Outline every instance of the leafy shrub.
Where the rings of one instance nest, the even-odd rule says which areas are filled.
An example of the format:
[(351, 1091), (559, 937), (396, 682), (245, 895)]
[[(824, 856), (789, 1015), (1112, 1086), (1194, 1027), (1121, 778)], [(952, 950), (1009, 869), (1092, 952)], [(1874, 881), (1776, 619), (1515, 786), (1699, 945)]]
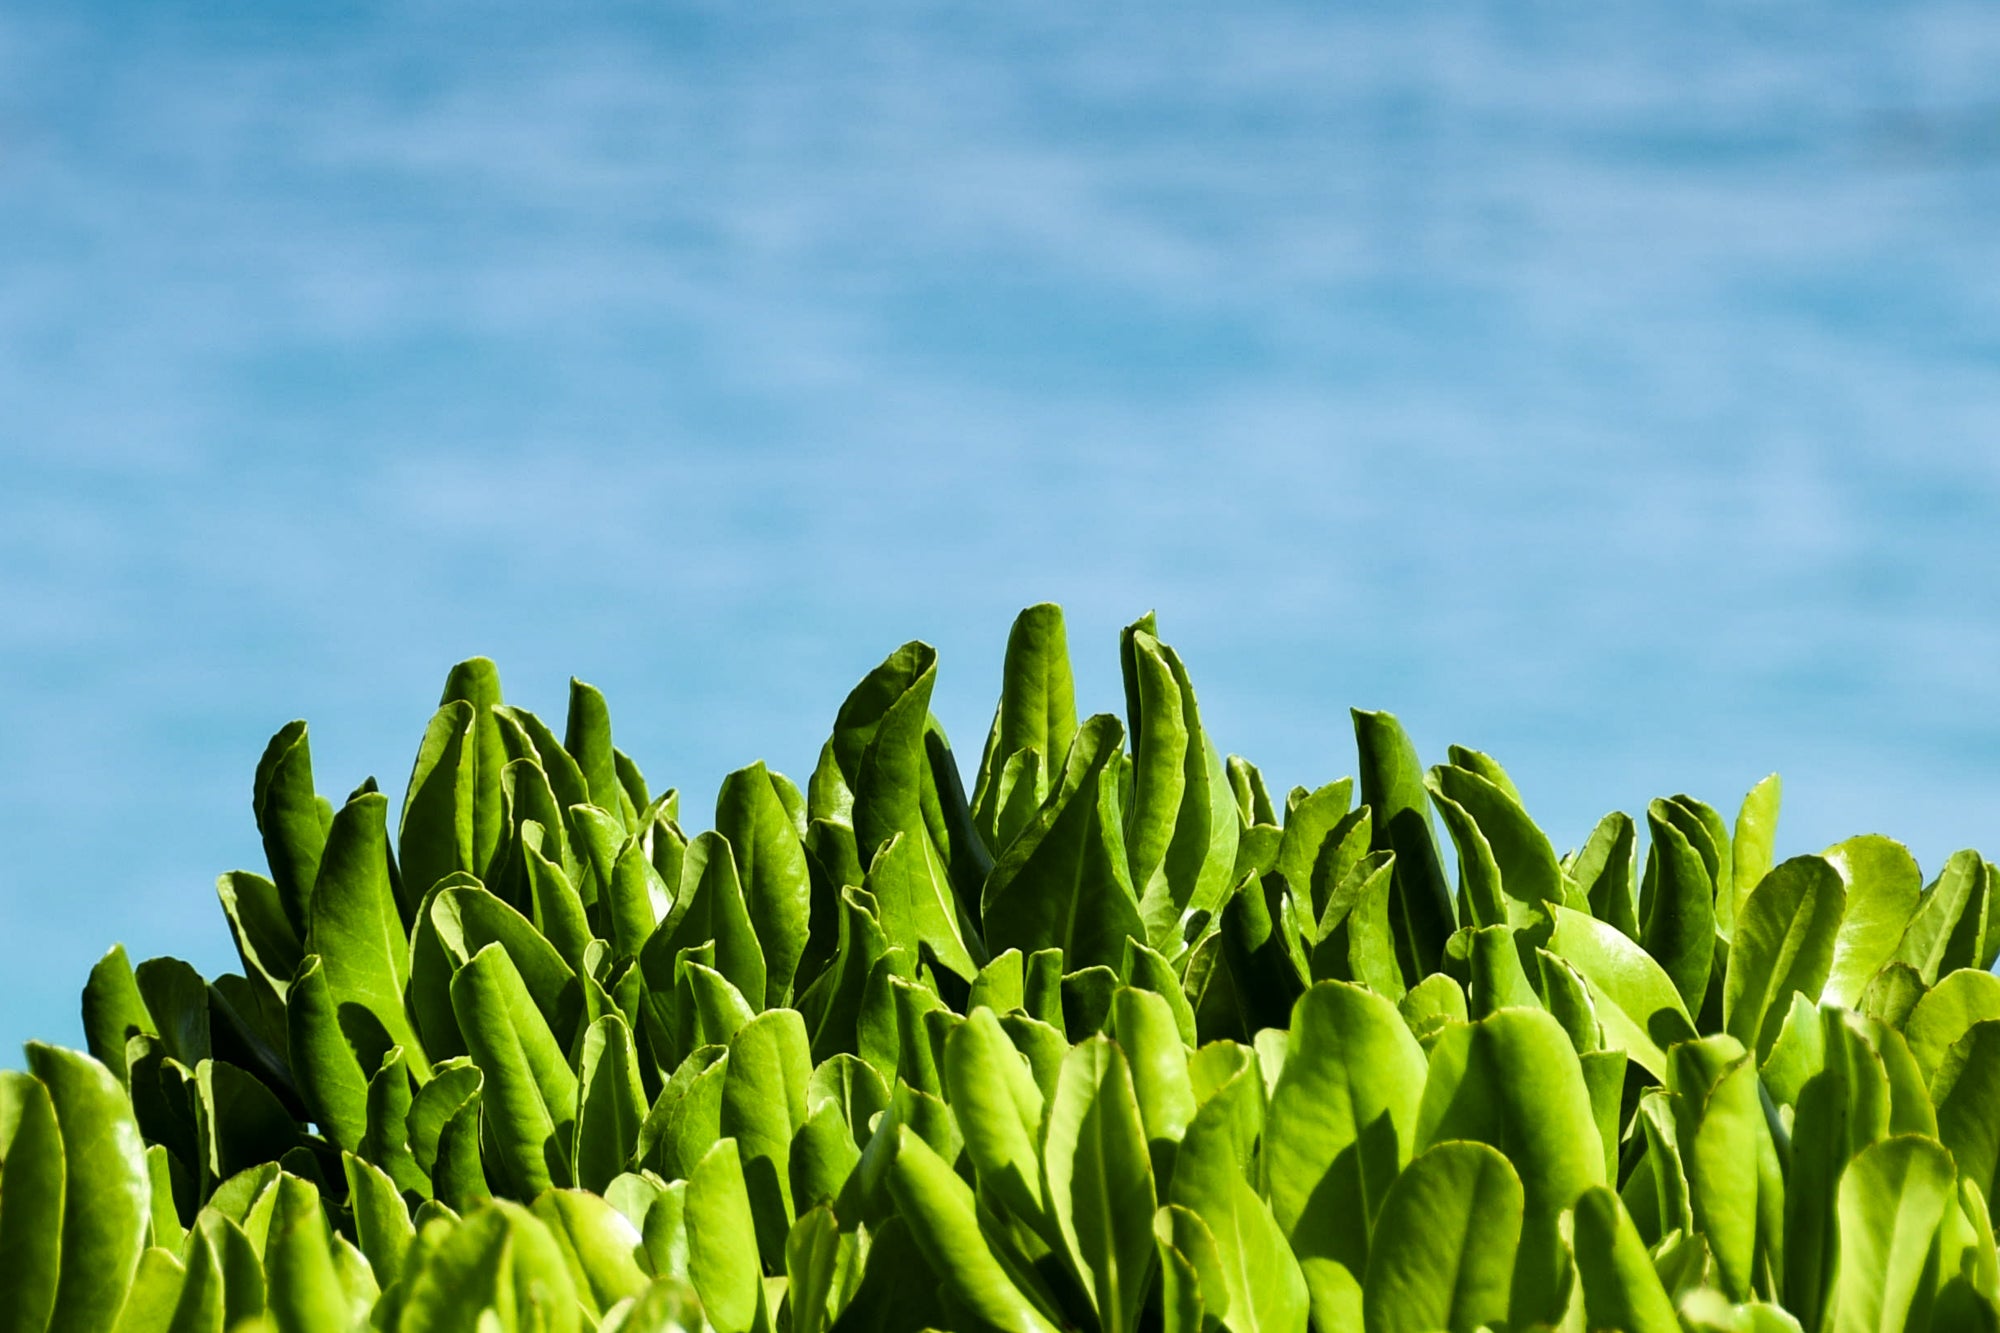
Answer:
[[(252, 802), (270, 873), (231, 872), (217, 886), (243, 971), (207, 981), (182, 961), (105, 955), (83, 992), (89, 1055), (35, 1044), (0, 1092), (0, 1331), (607, 1330), (1273, 1333), (1501, 1328), (1937, 1330), (2000, 1327), (2000, 1274), (1989, 1211), (2000, 1148), (2000, 875), (1974, 852), (1955, 854), (1929, 886), (1904, 848), (1873, 834), (1773, 865), (1778, 780), (1758, 783), (1733, 819), (1686, 795), (1652, 802), (1644, 823), (1609, 814), (1578, 851), (1559, 857), (1493, 759), (1460, 747), (1427, 771), (1392, 715), (1355, 712), (1360, 776), (1272, 800), (1256, 768), (1209, 743), (1184, 665), (1146, 617), (1121, 635), (1126, 715), (1076, 718), (1061, 612), (1041, 605), (1014, 624), (999, 704), (969, 798), (929, 704), (936, 655), (921, 643), (900, 648), (848, 695), (805, 790), (756, 764), (723, 779), (711, 831), (688, 837), (675, 791), (656, 795), (614, 740), (600, 694), (573, 682), (564, 736), (503, 699), (489, 661), (453, 669), (395, 819), (372, 779), (336, 808), (315, 790), (305, 724), (282, 728), (257, 766)], [(1448, 875), (1431, 808), (1456, 854)]]

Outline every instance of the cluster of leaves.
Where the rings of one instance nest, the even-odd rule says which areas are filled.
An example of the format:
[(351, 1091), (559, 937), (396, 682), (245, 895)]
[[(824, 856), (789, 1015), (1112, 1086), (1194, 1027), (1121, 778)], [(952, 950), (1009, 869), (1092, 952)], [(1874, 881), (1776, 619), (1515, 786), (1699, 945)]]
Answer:
[(1146, 617), (1120, 638), (1127, 714), (1077, 720), (1061, 612), (1042, 605), (1015, 622), (997, 712), (970, 797), (929, 703), (936, 659), (921, 643), (897, 651), (848, 695), (805, 791), (757, 764), (723, 780), (710, 832), (684, 833), (676, 792), (652, 796), (591, 687), (573, 683), (564, 736), (503, 699), (490, 662), (453, 669), (395, 822), (372, 780), (336, 808), (315, 791), (304, 724), (280, 730), (257, 768), (253, 805), (270, 872), (225, 874), (217, 886), (244, 970), (207, 981), (182, 961), (106, 955), (83, 993), (89, 1054), (32, 1045), (28, 1071), (0, 1078), (0, 1333), (711, 1329), (718, 1333), (1003, 1330), (1007, 1333), (1416, 1333), (1444, 1329), (2000, 1329), (2000, 1271), (1990, 1219), (2000, 1131), (2000, 874), (1973, 851), (1956, 854), (1928, 886), (1906, 850), (1873, 834), (1773, 865), (1778, 782), (1753, 788), (1733, 822), (1685, 795), (1652, 802), (1644, 823), (1610, 814), (1577, 852), (1559, 857), (1493, 759), (1459, 747), (1429, 771), (1388, 713), (1355, 713), (1360, 775), (1273, 802), (1256, 768), (1209, 743), (1184, 665)]

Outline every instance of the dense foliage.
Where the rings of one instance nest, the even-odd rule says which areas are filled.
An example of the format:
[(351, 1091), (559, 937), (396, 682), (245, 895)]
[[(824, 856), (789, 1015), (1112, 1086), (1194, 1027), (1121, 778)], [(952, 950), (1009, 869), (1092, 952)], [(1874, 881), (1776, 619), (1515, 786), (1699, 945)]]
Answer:
[[(1609, 814), (1578, 851), (1559, 857), (1493, 759), (1460, 747), (1427, 771), (1393, 716), (1355, 712), (1359, 775), (1272, 801), (1256, 768), (1209, 743), (1186, 670), (1146, 617), (1121, 635), (1126, 716), (1076, 717), (1061, 612), (1042, 605), (1014, 624), (999, 705), (969, 798), (930, 704), (935, 653), (902, 647), (849, 694), (804, 791), (759, 763), (723, 779), (710, 831), (687, 836), (676, 792), (655, 795), (613, 738), (601, 695), (575, 682), (563, 737), (502, 697), (489, 661), (453, 669), (396, 817), (371, 780), (336, 807), (316, 792), (303, 722), (281, 729), (257, 766), (252, 803), (269, 871), (225, 874), (217, 886), (243, 971), (207, 980), (182, 961), (105, 955), (83, 993), (89, 1054), (31, 1045), (27, 1071), (0, 1075), (0, 1333), (607, 1330), (1276, 1333), (1506, 1328), (1946, 1330), (2000, 1327), (2000, 1271), (1989, 1213), (2000, 1145), (2000, 874), (1973, 851), (1955, 854), (1928, 886), (1902, 846), (1873, 834), (1773, 865), (1778, 781), (1758, 783), (1732, 820), (1686, 795), (1652, 802), (1643, 823)], [(1430, 810), (1457, 853), (1449, 876)]]

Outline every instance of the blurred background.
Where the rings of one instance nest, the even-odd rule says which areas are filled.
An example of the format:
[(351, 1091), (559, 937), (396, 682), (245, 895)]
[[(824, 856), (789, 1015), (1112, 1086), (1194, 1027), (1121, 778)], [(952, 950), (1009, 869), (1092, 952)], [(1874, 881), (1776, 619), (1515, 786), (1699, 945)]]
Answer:
[(309, 717), (320, 789), (337, 797), (372, 772), (398, 795), (449, 664), (477, 652), (498, 660), (511, 697), (559, 720), (571, 673), (607, 692), (620, 745), (704, 827), (722, 773), (759, 757), (803, 780), (850, 685), (909, 637), (942, 651), (936, 706), (968, 771), (978, 761), (1010, 617), (1034, 600), (1066, 604), (1084, 711), (1118, 709), (1116, 630), (1149, 607), (1190, 666), (1212, 736), (1285, 787), (1353, 772), (1350, 704), (1397, 711), (1432, 760), (1457, 741), (1497, 755), (1560, 848), (1607, 810), (1686, 790), (1726, 809), (1771, 769), (1786, 777), (1781, 855), (1873, 830), (1907, 840), (1929, 874), (1959, 845), (2000, 846), (2000, 13), (1973, 5), (1227, 6), (148, 5), (26, 2), (0, 10), (0, 1052), (33, 1035), (80, 1045), (77, 990), (109, 944), (234, 969), (214, 875), (261, 862), (248, 797), (262, 744), (287, 718)]

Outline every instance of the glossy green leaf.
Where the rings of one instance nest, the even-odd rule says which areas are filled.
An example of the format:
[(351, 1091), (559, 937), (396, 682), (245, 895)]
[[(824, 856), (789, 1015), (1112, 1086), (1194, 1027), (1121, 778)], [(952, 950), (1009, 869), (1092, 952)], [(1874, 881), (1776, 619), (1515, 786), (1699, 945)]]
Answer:
[(1378, 1226), (1379, 1242), (1368, 1259), (1364, 1291), (1365, 1328), (1371, 1333), (1429, 1333), (1430, 1329), (1466, 1333), (1506, 1320), (1523, 1215), (1523, 1186), (1504, 1156), (1481, 1142), (1440, 1143), (1409, 1163), (1383, 1201)]
[(1761, 1059), (1769, 1055), (1796, 993), (1817, 1000), (1828, 979), (1846, 901), (1845, 884), (1829, 862), (1818, 856), (1797, 856), (1759, 875), (1755, 886), (1741, 899), (1724, 987), (1724, 1021), (1726, 1030)]
[(803, 843), (768, 771), (759, 763), (726, 776), (718, 793), (715, 828), (727, 841), (735, 857), (749, 920), (763, 949), (766, 967), (766, 991), (760, 1002), (771, 1007), (788, 1002), (793, 979), (808, 936), (810, 887)]
[(304, 936), (308, 919), (307, 906), (317, 877), (328, 830), (328, 810), (314, 790), (307, 723), (295, 719), (273, 736), (258, 763), (252, 796), (253, 812), (272, 875), (275, 905), (294, 938)]
[(1429, 1071), (1417, 1117), (1416, 1145), (1419, 1152), (1450, 1138), (1486, 1142), (1506, 1154), (1523, 1182), (1525, 1208), (1522, 1247), (1514, 1286), (1515, 1319), (1553, 1319), (1561, 1312), (1563, 1259), (1557, 1221), (1585, 1189), (1605, 1183), (1603, 1155), (1588, 1090), (1567, 1034), (1553, 1017), (1539, 1009), (1503, 1009), (1478, 1022), (1443, 1031), (1431, 1050)]
[(410, 1281), (396, 1333), (488, 1333), (490, 1327), (531, 1329), (538, 1333), (580, 1333), (583, 1315), (565, 1257), (546, 1227), (521, 1206), (496, 1199), (467, 1213), (462, 1224), (447, 1228)]
[(1399, 1171), (1410, 1162), (1426, 1072), (1425, 1054), (1396, 1008), (1388, 1000), (1346, 983), (1322, 982), (1301, 996), (1291, 1015), (1289, 1052), (1271, 1097), (1263, 1143), (1272, 1214), (1300, 1258), (1320, 1256), (1342, 1263), (1358, 1279), (1366, 1274), (1375, 1220)]
[[(1455, 766), (1434, 767), (1428, 776), (1434, 791), (1465, 812), (1476, 825), (1492, 855), (1505, 903), (1505, 920), (1480, 920), (1478, 924), (1530, 925), (1544, 910), (1540, 904), (1568, 902), (1572, 892), (1549, 840), (1526, 814), (1517, 797), (1482, 773)], [(1464, 829), (1454, 827), (1454, 837), (1463, 836)]]
[(572, 756), (587, 787), (589, 804), (624, 818), (630, 799), (619, 776), (607, 703), (599, 690), (583, 681), (571, 678), (563, 747)]
[(1839, 1265), (1828, 1327), (1836, 1333), (1897, 1333), (1906, 1328), (1936, 1232), (1953, 1195), (1954, 1173), (1950, 1155), (1935, 1142), (1916, 1136), (1899, 1136), (1874, 1144), (1855, 1157), (1841, 1177), (1838, 1191)]
[(1597, 1185), (1581, 1194), (1575, 1208), (1574, 1235), (1575, 1259), (1588, 1323), (1591, 1328), (1615, 1328), (1631, 1333), (1681, 1333), (1674, 1307), (1633, 1224), (1618, 1196), (1607, 1187)]
[(1951, 855), (1935, 882), (1923, 892), (1920, 902), (1892, 957), (1913, 967), (1925, 985), (1934, 985), (1939, 979), (1961, 921), (1970, 908), (1976, 916), (1983, 897), (1985, 866), (1977, 851), (1964, 850)]
[(1295, 892), (1306, 893), (1312, 884), (1315, 864), (1330, 833), (1342, 824), (1352, 802), (1353, 781), (1344, 778), (1319, 788), (1287, 805), (1281, 841), (1274, 869), (1285, 877)]
[(275, 1209), (266, 1246), (267, 1300), (278, 1333), (347, 1333), (353, 1322), (347, 1294), (339, 1273), (317, 1190), (309, 1182), (287, 1174), (277, 1181)]
[(551, 1185), (568, 1182), (579, 1085), (564, 1053), (529, 996), (517, 970), (500, 944), (485, 946), (455, 974), (451, 986), (452, 1003), (472, 1056), (485, 1080), (482, 1102), (486, 1137), (503, 1185), (518, 1197), (532, 1198)]
[(1054, 1325), (1010, 1278), (981, 1234), (971, 1191), (921, 1137), (907, 1126), (898, 1126), (887, 1183), (899, 1211), (911, 1226), (910, 1237), (943, 1283), (953, 1300), (981, 1325), (1007, 1333), (1054, 1333)]
[(1904, 1023), (1902, 1031), (1910, 1051), (1927, 1083), (1934, 1079), (1949, 1049), (1977, 1022), (2000, 1019), (2000, 978), (1985, 972), (1965, 969), (1949, 974), (1919, 1000)]
[(1146, 1134), (1128, 1063), (1120, 1047), (1101, 1035), (1074, 1047), (1064, 1062), (1048, 1112), (1041, 1150), (1048, 1198), (1076, 1276), (1086, 1288), (1103, 1333), (1128, 1333), (1136, 1327), (1153, 1259), (1152, 1219), (1156, 1198)]
[(1977, 1188), (1983, 1200), (1992, 1197), (1996, 1176), (2000, 1176), (2000, 1020), (1988, 1019), (1971, 1024), (1944, 1056), (1930, 1089), (1936, 1104), (1937, 1136), (1952, 1155), (1959, 1176)]
[(1392, 713), (1351, 710), (1359, 754), (1360, 800), (1374, 812), (1374, 850), (1396, 852), (1397, 864), (1392, 910), (1405, 975), (1415, 978), (1437, 971), (1446, 940), (1456, 925), (1452, 902), (1432, 830), (1423, 767), (1407, 734)]
[(1922, 888), (1921, 873), (1906, 847), (1882, 836), (1870, 834), (1847, 839), (1821, 853), (1841, 875), (1846, 887), (1846, 910), (1836, 940), (1833, 960), (1823, 999), (1853, 1008), (1876, 971), (1892, 958), (1918, 906)]
[(363, 1067), (375, 1067), (390, 1046), (402, 1045), (420, 1080), (428, 1076), (429, 1065), (405, 1007), (404, 994), (409, 978), (409, 947), (390, 877), (385, 819), (387, 802), (378, 792), (356, 796), (334, 816), (310, 905), (305, 936), (305, 952), (320, 955), (331, 999), (345, 1018), (350, 1004), (366, 1011), (381, 1035), (360, 1050)]
[(1749, 894), (1770, 870), (1774, 861), (1775, 835), (1782, 795), (1782, 783), (1778, 774), (1772, 773), (1759, 781), (1745, 796), (1734, 825), (1731, 847), (1733, 889), (1739, 909)]
[(831, 1320), (829, 1302), (834, 1293), (841, 1256), (841, 1236), (839, 1223), (831, 1209), (821, 1206), (802, 1212), (787, 1236), (785, 1270), (788, 1281), (789, 1333), (821, 1333)]
[(599, 1317), (622, 1300), (643, 1294), (650, 1280), (637, 1259), (644, 1249), (639, 1230), (598, 1194), (573, 1189), (551, 1189), (537, 1198), (529, 1211), (545, 1225), (563, 1255), (587, 1318)]
[(620, 1015), (610, 1014), (593, 1022), (585, 1034), (578, 1074), (578, 1105), (575, 1118), (574, 1179), (584, 1189), (602, 1192), (626, 1167), (637, 1148), (640, 1128), (648, 1109), (639, 1074), (638, 1056), (628, 1024)]
[(690, 1273), (709, 1320), (720, 1333), (749, 1333), (766, 1319), (754, 1218), (735, 1139), (721, 1138), (701, 1157), (690, 1177), (686, 1202)]
[[(1045, 603), (1023, 609), (1012, 624), (1003, 661), (1000, 696), (971, 801), (976, 826), (996, 855), (1010, 839), (1001, 834), (1016, 789), (1030, 814), (1048, 794), (1050, 778), (1068, 749), (1077, 726), (1073, 681), (1061, 608)], [(1028, 761), (1014, 765), (1014, 781), (1007, 782), (1004, 767), (1013, 763), (1017, 755)]]
[[(62, 1257), (49, 1327), (82, 1333), (111, 1329), (138, 1263), (150, 1207), (150, 1187), (139, 1130), (122, 1087), (108, 1068), (83, 1053), (31, 1042), (25, 1050), (30, 1071), (47, 1090), (63, 1148), (64, 1197), (58, 1213), (50, 1214), (45, 1206), (28, 1205), (45, 1220), (60, 1217)], [(16, 1153), (10, 1150), (8, 1171)]]
[(1118, 794), (1109, 770), (1119, 752), (1123, 729), (1114, 717), (1099, 714), (1085, 721), (1075, 735), (1058, 789), (1000, 857), (985, 884), (982, 910), (990, 949), (1018, 948), (1024, 953), (1060, 946), (1071, 968), (1097, 964), (1115, 967), (1122, 961), (1125, 938), (1144, 939), (1145, 931), (1127, 872)]
[(43, 1333), (56, 1297), (62, 1257), (66, 1167), (62, 1136), (48, 1089), (30, 1074), (0, 1071), (0, 1288), (8, 1297), (0, 1306), (0, 1329), (7, 1333)]
[(980, 1185), (1016, 1217), (1033, 1222), (1045, 1213), (1039, 1144), (1044, 1099), (1027, 1065), (990, 1008), (972, 1012), (945, 1040), (943, 1072), (948, 1093)]
[(1713, 849), (1697, 846), (1677, 820), (1685, 823), (1684, 812), (1669, 802), (1655, 799), (1648, 807), (1647, 819), (1651, 843), (1648, 858), (1649, 899), (1643, 904), (1642, 943), (1673, 983), (1687, 1012), (1698, 1013), (1703, 1005), (1713, 962), (1716, 936), (1715, 887), (1704, 851), (1713, 856)]
[(641, 960), (652, 987), (671, 986), (672, 963), (683, 951), (713, 940), (715, 948), (714, 966), (746, 997), (765, 995), (766, 973), (762, 947), (751, 924), (730, 845), (719, 833), (702, 833), (689, 844), (684, 857), (682, 881), (670, 917), (653, 934), (642, 951)]
[(1184, 914), (1216, 910), (1231, 887), (1238, 840), (1238, 820), (1226, 770), (1204, 733), (1192, 684), (1178, 654), (1160, 640), (1150, 613), (1121, 632), (1120, 649), (1132, 749), (1130, 806), (1124, 847), (1148, 942), (1162, 951), (1178, 951)]
[(341, 1028), (338, 1008), (327, 982), (321, 957), (308, 954), (287, 992), (286, 1010), (291, 1068), (300, 1093), (320, 1130), (338, 1149), (357, 1150), (368, 1128), (368, 1084), (360, 1063)]
[(123, 945), (114, 945), (92, 968), (82, 996), (83, 1025), (90, 1054), (112, 1071), (121, 1082), (127, 1080), (126, 1043), (131, 1037), (144, 1034), (158, 1035), (158, 1028), (140, 992)]
[(1582, 913), (1557, 906), (1551, 910), (1555, 923), (1548, 948), (1580, 973), (1588, 988), (1608, 1046), (1621, 1050), (1656, 1078), (1664, 1079), (1666, 1072), (1665, 1048), (1695, 1035), (1694, 1025), (1671, 978), (1646, 950), (1614, 927)]
[(720, 1103), (720, 1133), (735, 1139), (755, 1225), (757, 1243), (767, 1269), (777, 1271), (783, 1268), (785, 1240), (795, 1216), (789, 1180), (790, 1149), (793, 1136), (806, 1119), (811, 1062), (804, 1023), (794, 1010), (776, 1009), (765, 1012), (739, 1030), (730, 1043)]
[(1636, 829), (1631, 817), (1619, 811), (1606, 814), (1565, 869), (1595, 917), (1635, 939), (1639, 936), (1635, 875)]
[[(1239, 1065), (1236, 1073), (1202, 1102), (1177, 1151), (1168, 1201), (1197, 1215), (1213, 1238), (1216, 1250), (1215, 1262), (1227, 1301), (1207, 1303), (1233, 1333), (1303, 1333), (1311, 1301), (1305, 1278), (1272, 1211), (1243, 1173), (1253, 1130), (1243, 1123), (1241, 1094), (1254, 1105), (1262, 1099), (1261, 1083), (1255, 1069)], [(1207, 1079), (1196, 1076), (1198, 1099)]]
[(480, 799), (478, 779), (479, 742), (475, 732), (476, 707), (465, 699), (444, 702), (430, 721), (414, 764), (399, 825), (398, 860), (411, 900), (420, 900), (438, 880), (458, 870), (477, 874), (483, 867), (475, 855), (476, 808)]

